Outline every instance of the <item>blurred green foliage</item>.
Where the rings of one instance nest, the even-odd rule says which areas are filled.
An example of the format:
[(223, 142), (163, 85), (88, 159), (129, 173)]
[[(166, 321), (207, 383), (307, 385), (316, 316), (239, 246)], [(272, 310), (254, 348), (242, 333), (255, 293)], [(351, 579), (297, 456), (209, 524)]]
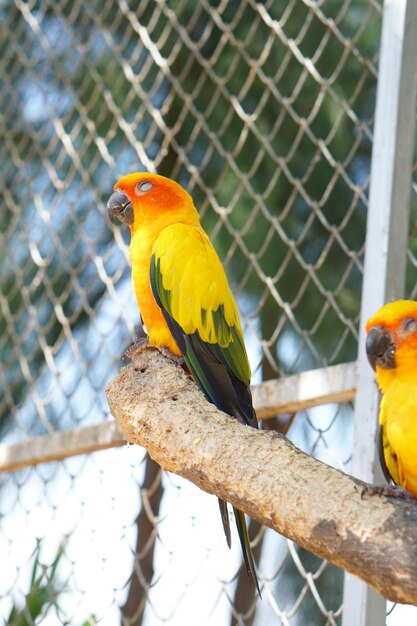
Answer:
[[(40, 560), (40, 554), (42, 546), (42, 540), (37, 540), (33, 558), (33, 562), (30, 580), (30, 588), (23, 601), (15, 604), (14, 603), (4, 626), (34, 626), (34, 624), (40, 624), (50, 608), (54, 607), (60, 614), (59, 603), (59, 596), (66, 590), (66, 586), (59, 580), (58, 571), (58, 567), (62, 557), (64, 555), (66, 542), (62, 542), (51, 564), (49, 565), (43, 565)], [(93, 626), (96, 622), (96, 617), (93, 615), (83, 623), (82, 626)], [(67, 620), (61, 614), (60, 618), (63, 624), (68, 624)]]

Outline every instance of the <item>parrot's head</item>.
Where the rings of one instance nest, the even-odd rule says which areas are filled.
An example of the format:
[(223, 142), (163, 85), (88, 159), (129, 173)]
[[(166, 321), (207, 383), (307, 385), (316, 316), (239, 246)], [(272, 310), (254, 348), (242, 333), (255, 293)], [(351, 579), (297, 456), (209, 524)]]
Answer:
[(123, 177), (114, 185), (114, 192), (107, 203), (107, 209), (110, 220), (114, 223), (115, 218), (129, 225), (133, 234), (139, 224), (152, 223), (159, 219), (166, 224), (186, 219), (189, 221), (198, 223), (198, 216), (190, 194), (177, 183), (169, 178), (146, 172), (136, 172)]
[(366, 343), (366, 350), (369, 362), (376, 373), (379, 386), (383, 392), (398, 372), (403, 376), (412, 376), (417, 377), (417, 302), (406, 300), (401, 300), (389, 303), (380, 308), (376, 314), (369, 319), (366, 325), (367, 338)]

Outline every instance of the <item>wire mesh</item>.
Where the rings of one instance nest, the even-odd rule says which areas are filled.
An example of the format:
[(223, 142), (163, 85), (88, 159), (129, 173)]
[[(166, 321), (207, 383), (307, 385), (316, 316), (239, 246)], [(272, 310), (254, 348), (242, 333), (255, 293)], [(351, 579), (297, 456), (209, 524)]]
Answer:
[[(109, 417), (103, 386), (118, 370), (123, 349), (140, 329), (130, 282), (126, 233), (105, 223), (104, 206), (119, 175), (146, 168), (175, 179), (191, 191), (203, 221), (225, 265), (240, 308), (255, 382), (356, 358), (360, 292), (381, 10), (377, 0), (206, 1), (170, 0), (68, 2), (5, 0), (0, 4), (3, 35), (0, 42), (2, 203), (0, 218), (0, 431), (3, 443), (20, 442), (44, 434), (99, 422)], [(229, 554), (224, 545), (215, 501), (178, 478), (162, 474), (143, 451), (130, 446), (42, 465), (0, 477), (0, 574), (0, 614), (6, 624), (262, 624), (340, 624), (343, 573), (252, 522), (251, 526), (265, 599), (257, 602), (243, 572), (238, 544)], [(264, 426), (289, 431), (289, 436), (298, 446), (331, 464), (349, 469), (352, 435), (352, 407), (331, 405), (268, 421)]]

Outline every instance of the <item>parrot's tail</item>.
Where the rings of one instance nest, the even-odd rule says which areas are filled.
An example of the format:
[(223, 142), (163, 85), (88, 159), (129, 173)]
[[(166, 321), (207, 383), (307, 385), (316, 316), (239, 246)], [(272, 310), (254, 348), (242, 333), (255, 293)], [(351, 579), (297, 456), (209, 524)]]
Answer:
[[(259, 597), (262, 599), (257, 576), (252, 552), (244, 513), (233, 507), (237, 528), (246, 568), (248, 575), (253, 581), (256, 586)], [(220, 499), (218, 499), (222, 521), (227, 543), (229, 548), (231, 547), (231, 536), (229, 518), (227, 503)]]
[(218, 500), (221, 516), (223, 527), (228, 547), (231, 548), (231, 534), (229, 518), (227, 503), (219, 498)]
[(262, 599), (256, 571), (255, 565), (251, 548), (249, 536), (244, 513), (233, 507), (235, 518), (243, 555), (248, 576), (253, 580), (260, 598)]

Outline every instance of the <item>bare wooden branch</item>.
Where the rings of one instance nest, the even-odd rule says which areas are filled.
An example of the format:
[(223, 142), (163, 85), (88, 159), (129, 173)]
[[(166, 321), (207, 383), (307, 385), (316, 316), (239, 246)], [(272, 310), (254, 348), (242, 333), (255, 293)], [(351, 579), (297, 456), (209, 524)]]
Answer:
[(208, 403), (193, 383), (180, 368), (155, 351), (148, 350), (129, 365), (108, 385), (106, 391), (111, 411), (120, 424), (128, 441), (146, 447), (151, 457), (165, 469), (185, 477), (206, 491), (222, 498), (317, 555), (358, 576), (390, 600), (417, 605), (417, 502), (366, 495), (361, 497), (363, 483), (306, 455), (276, 433), (259, 431), (243, 426)]

